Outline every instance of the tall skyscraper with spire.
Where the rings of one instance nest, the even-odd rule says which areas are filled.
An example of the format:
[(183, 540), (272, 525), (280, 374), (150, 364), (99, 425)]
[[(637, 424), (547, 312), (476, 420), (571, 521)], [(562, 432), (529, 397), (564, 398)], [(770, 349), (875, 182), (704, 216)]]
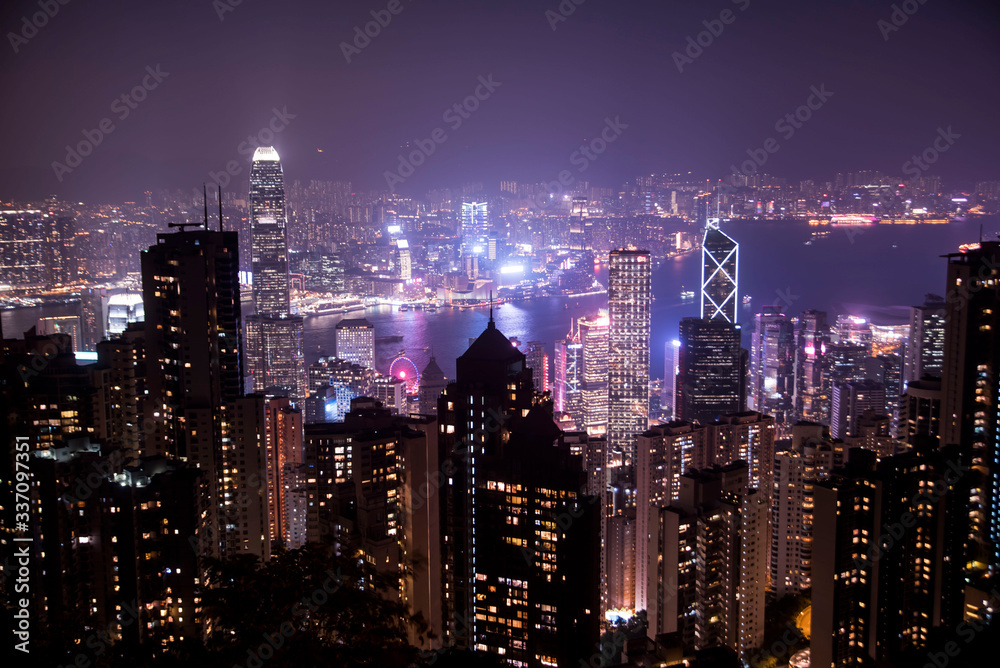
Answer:
[(290, 314), (285, 198), (283, 174), (279, 157), (274, 147), (259, 147), (254, 152), (250, 176), (251, 237), (251, 253), (253, 280), (253, 297), (257, 315), (281, 316)]
[(291, 313), (289, 289), (285, 197), (283, 174), (279, 156), (273, 147), (258, 147), (254, 153), (250, 175), (251, 265), (255, 314), (246, 318), (247, 358), (246, 366), (254, 392), (286, 396), (299, 405), (304, 402), (306, 389), (305, 369), (303, 351), (303, 319)]
[(609, 450), (623, 452), (626, 465), (634, 465), (636, 437), (648, 428), (650, 332), (651, 279), (651, 259), (649, 251), (632, 249), (611, 250), (608, 295), (609, 302), (608, 443)]
[(738, 287), (738, 244), (721, 230), (717, 219), (709, 219), (703, 241), (703, 258), (701, 286), (701, 318), (709, 320), (721, 320), (732, 323), (737, 323)]

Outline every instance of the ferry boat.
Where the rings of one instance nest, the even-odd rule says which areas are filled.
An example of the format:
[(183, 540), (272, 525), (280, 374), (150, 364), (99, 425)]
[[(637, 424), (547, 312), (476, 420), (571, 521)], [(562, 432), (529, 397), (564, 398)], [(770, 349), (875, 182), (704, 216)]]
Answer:
[(695, 296), (695, 292), (692, 290), (684, 290), (682, 285), (682, 289), (680, 293), (680, 298), (686, 301), (693, 300)]
[(742, 303), (746, 306), (750, 305), (752, 301), (752, 296), (750, 295), (745, 295), (742, 299)]
[(397, 309), (401, 312), (407, 312), (411, 309), (410, 308), (409, 304), (403, 304)]
[(877, 224), (879, 220), (877, 216), (854, 214), (836, 214), (830, 217), (830, 224), (836, 226), (868, 226)]

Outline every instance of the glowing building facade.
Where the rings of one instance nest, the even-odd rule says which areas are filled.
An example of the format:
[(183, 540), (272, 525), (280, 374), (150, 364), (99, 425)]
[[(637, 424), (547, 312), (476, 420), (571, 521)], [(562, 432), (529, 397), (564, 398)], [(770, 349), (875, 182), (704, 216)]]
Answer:
[(288, 397), (300, 405), (306, 398), (306, 379), (303, 349), (303, 318), (291, 314), (290, 304), (284, 180), (279, 156), (273, 147), (258, 147), (254, 153), (250, 176), (250, 208), (252, 287), (255, 314), (246, 319), (247, 371), (254, 392)]
[(718, 222), (710, 220), (705, 232), (703, 241), (701, 291), (701, 318), (711, 320), (720, 320), (731, 323), (737, 323), (738, 291), (738, 244), (718, 227)]
[(629, 249), (611, 250), (608, 294), (609, 308), (608, 389), (608, 447), (624, 453), (626, 467), (635, 465), (635, 437), (648, 427), (651, 281), (651, 259), (649, 251)]

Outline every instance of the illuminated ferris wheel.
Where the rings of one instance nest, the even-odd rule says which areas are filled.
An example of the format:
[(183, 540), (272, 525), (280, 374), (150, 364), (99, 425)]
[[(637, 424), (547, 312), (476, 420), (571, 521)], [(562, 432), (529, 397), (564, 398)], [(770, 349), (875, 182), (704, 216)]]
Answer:
[(408, 358), (404, 356), (400, 356), (393, 360), (389, 369), (389, 376), (403, 380), (406, 384), (406, 389), (408, 394), (416, 394), (419, 386), (419, 372), (415, 364)]

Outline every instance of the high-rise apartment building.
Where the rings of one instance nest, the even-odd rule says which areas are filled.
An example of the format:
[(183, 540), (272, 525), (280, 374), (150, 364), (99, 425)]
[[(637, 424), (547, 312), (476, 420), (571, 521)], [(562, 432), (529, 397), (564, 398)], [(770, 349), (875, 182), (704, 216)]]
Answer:
[(546, 351), (544, 342), (538, 341), (531, 341), (527, 343), (526, 358), (526, 363), (533, 371), (533, 380), (536, 392), (543, 393), (550, 391), (549, 384), (549, 356)]
[(647, 605), (648, 633), (652, 638), (662, 633), (677, 633), (684, 644), (697, 649), (728, 647), (745, 656), (762, 643), (764, 635), (764, 609), (767, 572), (767, 501), (763, 492), (749, 485), (746, 462), (735, 462), (730, 465), (699, 470), (682, 475), (679, 500), (673, 505), (654, 509), (648, 527), (648, 552)]
[(237, 233), (199, 230), (157, 235), (157, 244), (142, 253), (143, 300), (145, 305), (145, 353), (148, 393), (144, 401), (145, 423), (151, 426), (145, 438), (144, 454), (184, 459), (198, 467), (206, 475), (208, 494), (208, 536), (203, 543), (211, 557), (226, 557), (248, 552), (266, 559), (270, 555), (266, 491), (259, 481), (266, 480), (264, 398), (257, 395), (244, 396), (242, 385)]
[(854, 380), (844, 382), (838, 381), (833, 383), (832, 402), (830, 427), (831, 437), (840, 439), (856, 435), (857, 422), (866, 410), (871, 410), (881, 414), (885, 412), (886, 398), (886, 390), (884, 385), (876, 381), (864, 380)]
[(968, 536), (977, 519), (970, 511), (970, 498), (977, 477), (970, 469), (972, 450), (960, 446), (938, 449), (935, 443), (921, 442), (913, 450), (877, 461), (875, 453), (854, 449), (846, 466), (814, 485), (814, 493), (811, 651), (814, 665), (854, 665), (872, 660), (899, 660), (902, 650), (923, 650), (936, 633), (952, 631), (964, 620), (968, 567), (980, 548)]
[[(441, 498), (442, 536), (442, 597), (449, 640), (529, 665), (574, 666), (592, 650), (562, 636), (561, 629), (577, 628), (576, 637), (596, 637), (599, 611), (600, 506), (588, 494), (588, 472), (554, 423), (551, 412), (537, 400), (526, 358), (491, 322), (485, 331), (457, 361), (457, 378), (439, 399), (440, 438), (449, 480)], [(577, 518), (567, 527), (558, 526), (560, 512)]]
[(945, 340), (945, 300), (937, 295), (927, 294), (923, 305), (910, 308), (910, 330), (909, 345), (907, 346), (903, 382), (919, 381), (926, 376), (941, 378)]
[(37, 288), (66, 284), (76, 279), (73, 242), (74, 233), (73, 218), (37, 210), (0, 210), (0, 273), (5, 283), (14, 287)]
[(289, 547), (296, 542), (293, 538), (304, 533), (305, 519), (305, 509), (297, 507), (297, 499), (294, 493), (296, 468), (304, 463), (302, 411), (292, 406), (288, 398), (271, 398), (266, 403), (266, 434), (265, 438), (267, 477), (267, 494), (269, 525), (269, 540), (282, 542)]
[(773, 467), (776, 431), (774, 418), (753, 411), (719, 417), (717, 421), (707, 424), (678, 421), (653, 426), (637, 438), (636, 505), (635, 578), (636, 610), (647, 609), (650, 604), (647, 598), (655, 571), (650, 565), (649, 554), (653, 529), (650, 524), (660, 507), (678, 503), (681, 494), (682, 476), (693, 471), (740, 462), (745, 466), (749, 486), (762, 491), (764, 506), (768, 508), (773, 481)]
[(676, 339), (665, 342), (664, 373), (664, 382), (661, 397), (661, 410), (668, 419), (676, 418), (676, 389), (680, 341)]
[(976, 499), (974, 514), (980, 521), (973, 525), (972, 533), (983, 552), (982, 557), (992, 570), (1000, 566), (1000, 337), (1000, 242), (992, 241), (971, 245), (947, 256), (947, 297), (945, 309), (945, 338), (942, 377), (941, 441), (943, 445), (959, 444), (972, 447), (974, 468), (982, 477), (982, 489), (973, 489)]
[(910, 381), (900, 399), (899, 417), (896, 437), (912, 445), (921, 437), (939, 438), (942, 404), (941, 380), (929, 379)]
[(608, 447), (624, 453), (626, 466), (633, 466), (635, 462), (635, 438), (648, 427), (651, 281), (651, 257), (648, 250), (618, 249), (610, 252), (608, 298), (609, 304), (608, 393)]

